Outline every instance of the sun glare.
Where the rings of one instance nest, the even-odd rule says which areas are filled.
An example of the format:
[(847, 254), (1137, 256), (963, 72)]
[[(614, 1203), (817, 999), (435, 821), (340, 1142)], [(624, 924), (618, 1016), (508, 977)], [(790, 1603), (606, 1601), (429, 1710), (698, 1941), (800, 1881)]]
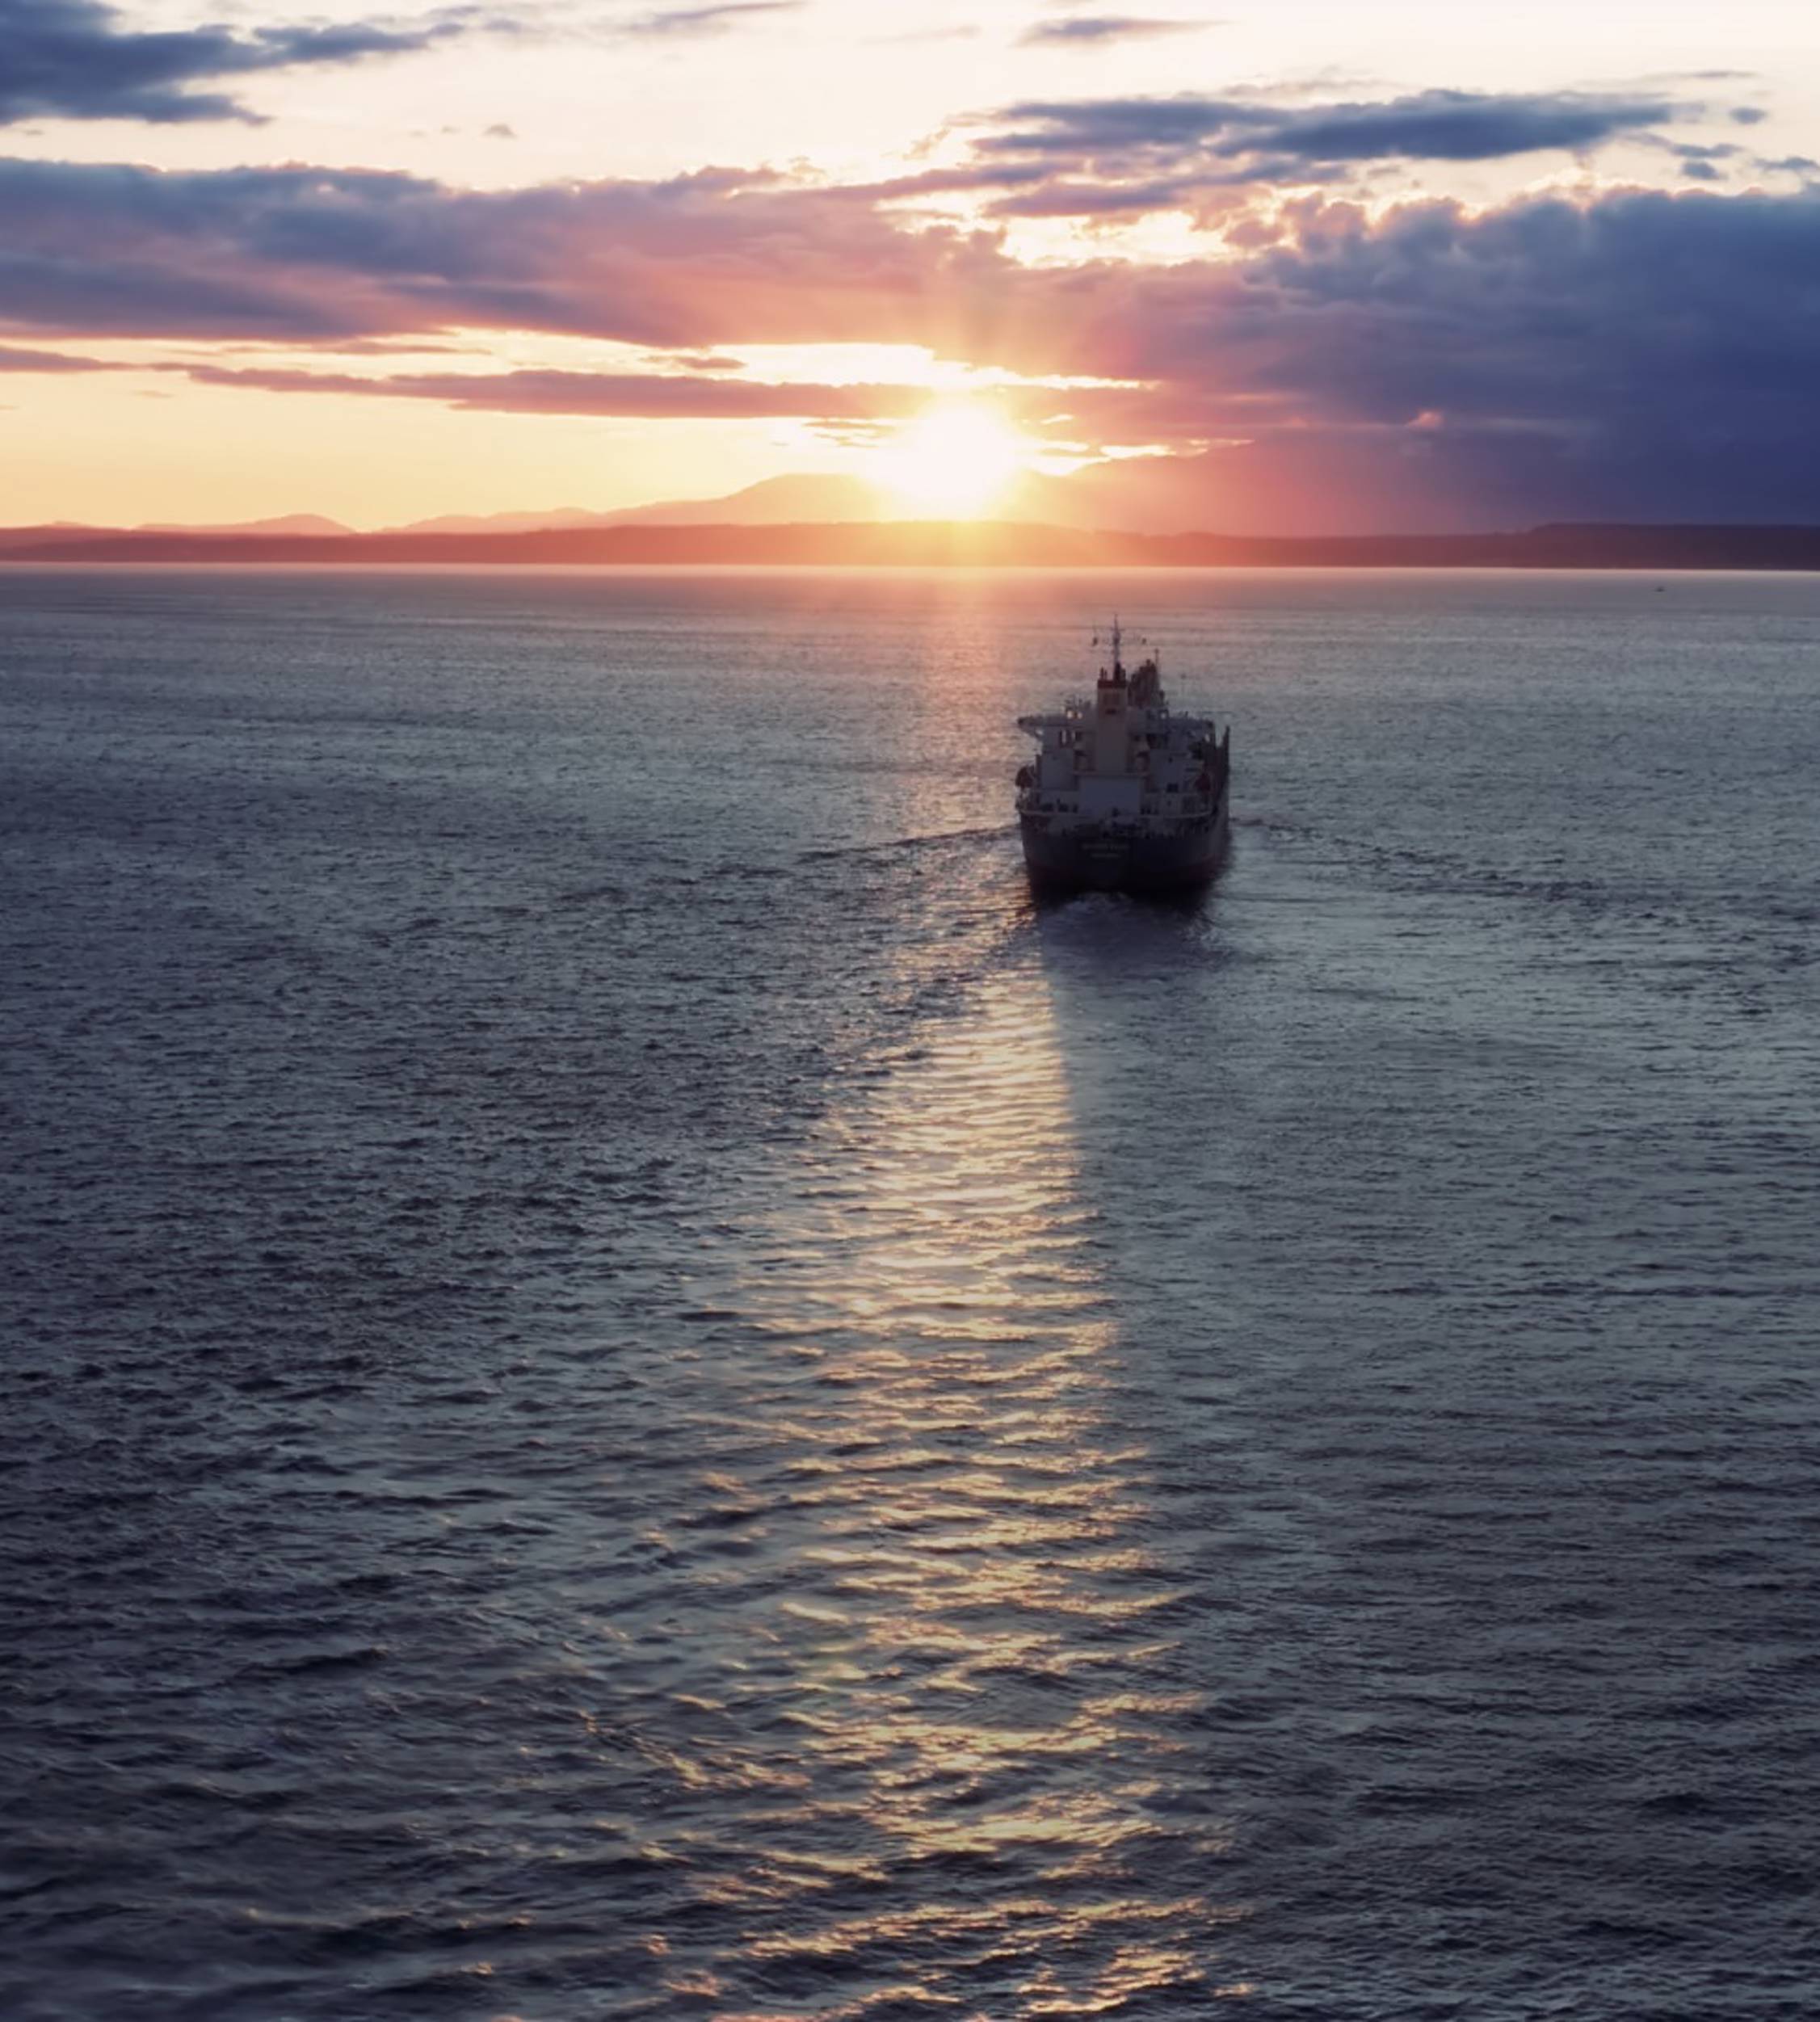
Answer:
[(934, 404), (904, 429), (872, 461), (871, 474), (876, 482), (917, 512), (940, 518), (973, 518), (989, 513), (1029, 464), (1030, 448), (998, 411), (977, 401), (951, 400)]

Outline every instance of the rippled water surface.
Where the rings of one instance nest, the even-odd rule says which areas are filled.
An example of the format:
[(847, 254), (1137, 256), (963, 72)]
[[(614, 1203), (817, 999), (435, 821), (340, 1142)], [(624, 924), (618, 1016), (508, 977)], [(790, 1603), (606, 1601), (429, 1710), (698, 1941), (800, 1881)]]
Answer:
[[(812, 2018), (1799, 2018), (1820, 2010), (1820, 582), (1792, 579), (1173, 574), (1133, 578), (51, 574), (0, 573), (4, 1085), (0, 2008), (10, 2022)], [(1099, 897), (1035, 910), (1007, 818), (1016, 717), (1091, 672), (1086, 634), (1114, 603), (1162, 646), (1174, 691), (1234, 722), (1236, 851), (1204, 906), (1172, 911)]]

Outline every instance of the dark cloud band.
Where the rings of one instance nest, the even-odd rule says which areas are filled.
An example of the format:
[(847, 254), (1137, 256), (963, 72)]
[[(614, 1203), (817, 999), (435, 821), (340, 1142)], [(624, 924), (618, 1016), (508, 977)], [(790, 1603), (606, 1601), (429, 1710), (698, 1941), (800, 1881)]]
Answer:
[(1117, 15), (1078, 15), (1033, 24), (1021, 39), (1025, 46), (1093, 48), (1124, 41), (1141, 40), (1198, 32), (1213, 24), (1200, 21)]
[(1483, 162), (1560, 149), (1583, 153), (1627, 137), (1668, 145), (1662, 130), (1697, 111), (1659, 96), (1583, 93), (1498, 95), (1433, 90), (1384, 102), (1288, 107), (1265, 99), (1182, 96), (1024, 102), (1004, 108), (975, 140), (969, 163), (981, 191), (998, 188), (1008, 167), (1024, 171), (1023, 183), (994, 206), (998, 216), (1118, 216), (1145, 210), (1203, 208), (1210, 198), (1266, 186), (1347, 183), (1374, 166), (1394, 162)]
[(684, 38), (717, 34), (755, 19), (800, 11), (804, 0), (718, 0), (718, 3), (666, 7), (627, 21), (618, 32), (626, 36)]
[[(17, 345), (106, 337), (257, 340), (331, 348), (510, 328), (633, 343), (668, 353), (764, 343), (910, 343), (971, 364), (1122, 383), (1022, 390), (1007, 400), (1026, 425), (1088, 445), (1221, 445), (1210, 464), (1267, 502), (1317, 489), (1335, 513), (1427, 499), (1426, 523), (1515, 523), (1545, 517), (1820, 519), (1820, 195), (1620, 190), (1582, 200), (1531, 197), (1484, 212), (1430, 200), (1381, 212), (1309, 200), (1227, 243), (1223, 258), (1154, 267), (1115, 260), (1022, 267), (994, 236), (897, 218), (869, 191), (803, 187), (720, 172), (676, 179), (473, 192), (403, 175), (297, 168), (162, 174), (119, 166), (0, 162), (0, 337)], [(380, 391), (515, 411), (873, 422), (907, 411), (914, 389), (759, 386), (733, 375), (519, 373), (480, 382), (459, 374), (414, 375)], [(259, 371), (229, 380), (278, 393), (326, 390), (321, 376)]]
[(217, 26), (166, 32), (137, 32), (121, 26), (118, 11), (99, 0), (0, 0), (0, 125), (32, 118), (123, 119), (158, 124), (253, 119), (246, 107), (229, 93), (195, 88), (250, 73), (305, 65), (335, 65), (423, 50), (477, 25), (472, 13), (453, 9), (413, 27), (375, 23), (267, 27), (242, 35)]

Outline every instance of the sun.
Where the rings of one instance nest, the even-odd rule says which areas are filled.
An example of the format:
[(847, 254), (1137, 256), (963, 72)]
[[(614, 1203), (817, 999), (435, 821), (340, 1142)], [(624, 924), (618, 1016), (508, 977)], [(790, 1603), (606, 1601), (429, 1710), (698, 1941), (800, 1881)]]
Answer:
[(872, 458), (870, 473), (878, 485), (918, 514), (939, 518), (974, 518), (988, 513), (1028, 465), (1030, 448), (995, 409), (978, 401), (951, 398), (934, 403)]

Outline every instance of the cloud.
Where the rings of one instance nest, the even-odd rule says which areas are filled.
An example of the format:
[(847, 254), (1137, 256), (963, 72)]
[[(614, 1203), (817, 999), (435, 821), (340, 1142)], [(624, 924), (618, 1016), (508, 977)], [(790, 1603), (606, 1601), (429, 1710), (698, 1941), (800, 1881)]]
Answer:
[(658, 183), (611, 182), (476, 192), (397, 173), (295, 167), (160, 173), (137, 166), (0, 160), (0, 329), (297, 343), (514, 328), (615, 338), (666, 349), (769, 342), (922, 341), (952, 353), (965, 351), (969, 330), (996, 317), (990, 292), (1011, 266), (992, 236), (950, 229), (910, 231), (838, 189), (804, 189), (717, 170)]
[(970, 120), (971, 145), (960, 162), (870, 187), (874, 200), (897, 200), (942, 193), (997, 194), (989, 216), (1116, 218), (1173, 208), (1206, 217), (1263, 191), (1364, 186), (1372, 170), (1398, 162), (1483, 162), (1560, 149), (1583, 155), (1616, 140), (1679, 153), (1684, 162), (1714, 163), (1738, 151), (1679, 142), (1662, 130), (1710, 114), (1709, 107), (1653, 93), (1487, 94), (1435, 90), (1389, 100), (1292, 105), (1261, 94), (1221, 99), (1199, 95), (1021, 101)]
[(1260, 500), (1295, 490), (1361, 522), (1422, 502), (1429, 523), (1511, 523), (1546, 517), (1820, 519), (1820, 474), (1804, 448), (1820, 435), (1820, 388), (1808, 364), (1820, 341), (1820, 198), (1626, 191), (1584, 203), (1535, 197), (1482, 213), (1445, 203), (1410, 204), (1376, 218), (1351, 205), (1309, 205), (1283, 240), (1228, 267), (1149, 273), (1133, 288), (1116, 343), (1102, 330), (1095, 345), (1103, 366), (1166, 389), (1170, 427), (1248, 439), (1248, 449), (1223, 461), (1233, 480), (1246, 471)]
[(52, 352), (0, 345), (0, 372), (43, 373), (65, 373), (104, 371), (111, 368), (103, 361), (66, 353)]
[(623, 23), (616, 32), (625, 36), (688, 37), (721, 32), (747, 19), (800, 11), (805, 0), (719, 0), (719, 3), (663, 9)]
[(1659, 126), (1675, 116), (1678, 107), (1664, 99), (1574, 93), (1494, 95), (1437, 89), (1381, 104), (1352, 104), (1313, 108), (1271, 121), (1250, 145), (1280, 157), (1323, 164), (1392, 159), (1477, 162), (1554, 149), (1579, 150), (1595, 146), (1629, 132)]
[(0, 0), (0, 125), (34, 118), (127, 119), (157, 124), (256, 119), (236, 97), (192, 87), (250, 73), (311, 65), (332, 65), (420, 51), (480, 24), (469, 10), (451, 10), (413, 27), (373, 23), (265, 27), (242, 34), (220, 27), (142, 32), (121, 27), (119, 11), (99, 0)]
[(1437, 89), (1385, 101), (1285, 107), (1259, 99), (1187, 95), (1016, 103), (994, 116), (1000, 130), (978, 137), (973, 155), (990, 184), (991, 166), (1007, 160), (1048, 165), (1070, 195), (1066, 205), (1051, 194), (1007, 204), (1007, 212), (1059, 215), (1130, 210), (1129, 190), (1148, 188), (1158, 204), (1183, 204), (1196, 191), (1273, 182), (1309, 185), (1390, 161), (1479, 162), (1552, 150), (1585, 151), (1625, 135), (1652, 134), (1690, 110), (1661, 95), (1580, 93), (1493, 95)]
[[(393, 374), (379, 377), (343, 372), (258, 366), (223, 366), (178, 361), (165, 368), (205, 385), (282, 393), (305, 393), (431, 401), (463, 410), (625, 419), (799, 420), (861, 434), (923, 413), (934, 397), (927, 385), (869, 382), (769, 381), (690, 371), (645, 373), (536, 368), (490, 372)], [(1171, 417), (1167, 395), (1156, 388), (1006, 383), (995, 386), (991, 397), (1009, 419), (1037, 436), (1047, 434), (1072, 439), (1081, 427), (1115, 439), (1133, 428), (1195, 435), (1200, 413), (1194, 401)]]
[(196, 383), (282, 393), (310, 393), (431, 400), (464, 410), (620, 418), (740, 420), (792, 418), (845, 422), (901, 418), (918, 413), (928, 402), (928, 389), (922, 386), (765, 382), (688, 374), (595, 373), (557, 370), (527, 370), (498, 373), (399, 375), (377, 379), (347, 374), (199, 365), (183, 368)]
[(1093, 48), (1118, 41), (1142, 40), (1196, 32), (1217, 24), (1200, 21), (1105, 15), (1082, 15), (1034, 23), (1020, 39), (1024, 46)]
[(647, 355), (647, 362), (657, 366), (701, 375), (736, 374), (746, 369), (743, 361), (735, 356), (706, 351), (680, 352), (655, 352)]
[[(1235, 444), (1205, 455), (1208, 481), (1246, 488), (1262, 523), (1295, 524), (1290, 506), (1326, 523), (1504, 523), (1545, 517), (1820, 518), (1820, 192), (1616, 190), (1577, 198), (1529, 196), (1488, 210), (1427, 200), (1377, 211), (1312, 196), (1260, 213), (1205, 261), (1019, 265), (995, 234), (921, 225), (881, 208), (881, 187), (805, 187), (721, 169), (673, 180), (470, 191), (406, 175), (300, 167), (160, 174), (127, 166), (0, 162), (0, 334), (14, 342), (132, 337), (368, 346), (505, 329), (625, 341), (665, 354), (711, 359), (716, 347), (851, 343), (914, 344), (973, 364), (1122, 383), (1014, 389), (1003, 397), (1025, 427), (1091, 446)], [(864, 427), (908, 410), (919, 389), (767, 385), (738, 375), (641, 373), (419, 374), (379, 383), (350, 372), (336, 391), (539, 412), (738, 419), (782, 415)], [(326, 390), (322, 376), (262, 371), (208, 366), (214, 380), (283, 394)]]

